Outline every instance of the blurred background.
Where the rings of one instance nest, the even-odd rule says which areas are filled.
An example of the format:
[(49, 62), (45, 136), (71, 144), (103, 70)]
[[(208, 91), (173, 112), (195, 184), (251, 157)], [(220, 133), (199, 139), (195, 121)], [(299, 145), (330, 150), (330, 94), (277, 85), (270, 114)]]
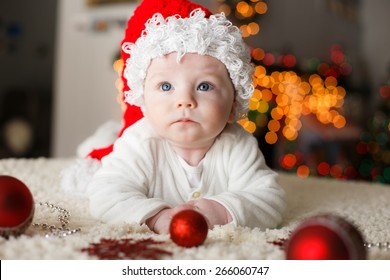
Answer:
[[(240, 121), (241, 126), (256, 136), (270, 166), (275, 169), (295, 173), (300, 177), (317, 176), (372, 181), (390, 184), (390, 16), (390, 1), (382, 0), (193, 0), (216, 12), (224, 12), (239, 27), (252, 51), (252, 60), (255, 66), (255, 91), (250, 101), (250, 110), (247, 119)], [(139, 0), (0, 0), (0, 158), (71, 157), (75, 156), (77, 147), (101, 125), (110, 120), (121, 122), (122, 112), (116, 98), (121, 86), (118, 80), (118, 73), (123, 65), (119, 58), (119, 47), (127, 21)]]

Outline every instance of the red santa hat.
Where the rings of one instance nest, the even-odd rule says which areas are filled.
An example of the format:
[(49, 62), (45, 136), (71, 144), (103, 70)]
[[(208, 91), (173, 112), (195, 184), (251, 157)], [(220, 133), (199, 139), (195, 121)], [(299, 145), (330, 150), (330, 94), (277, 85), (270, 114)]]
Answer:
[[(235, 90), (234, 111), (234, 116), (237, 121), (245, 115), (248, 109), (248, 101), (254, 90), (252, 76), (253, 68), (250, 62), (250, 50), (243, 40), (240, 30), (227, 19), (223, 13), (212, 15), (207, 9), (186, 0), (144, 0), (134, 13), (133, 17), (129, 20), (128, 25), (122, 45), (122, 57), (125, 62), (125, 66), (122, 72), (122, 79), (124, 83), (123, 91), (127, 107), (124, 116), (124, 126), (119, 135), (129, 126), (144, 116), (142, 112), (144, 83), (147, 70), (152, 60), (170, 53), (176, 52), (178, 61), (187, 53), (196, 53), (211, 56), (222, 62), (226, 67)], [(112, 151), (112, 145), (103, 149), (95, 150), (90, 153), (90, 157), (100, 159)]]
[[(183, 18), (188, 17), (194, 9), (200, 9), (204, 11), (207, 18), (211, 15), (210, 11), (198, 4), (185, 0), (143, 0), (135, 10), (133, 16), (128, 21), (127, 27), (125, 31), (125, 35), (120, 45), (131, 43), (135, 43), (145, 29), (145, 23), (156, 13), (160, 13), (164, 18), (177, 15)], [(139, 106), (133, 105), (126, 102), (126, 108), (123, 115), (123, 126), (118, 135), (119, 138), (125, 129), (143, 117), (143, 114)], [(96, 159), (100, 159), (110, 153), (113, 148), (113, 144), (109, 145), (110, 146), (92, 150), (88, 156)], [(125, 67), (122, 71), (121, 78), (124, 86), (123, 93), (124, 93), (130, 90), (126, 79), (124, 76)], [(122, 50), (121, 55), (124, 62), (130, 57), (130, 54)]]

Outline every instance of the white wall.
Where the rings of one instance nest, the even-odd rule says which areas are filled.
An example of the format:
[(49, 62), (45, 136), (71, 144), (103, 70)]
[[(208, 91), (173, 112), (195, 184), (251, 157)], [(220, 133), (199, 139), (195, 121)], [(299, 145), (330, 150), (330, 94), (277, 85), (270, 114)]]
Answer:
[(111, 119), (120, 121), (122, 114), (119, 106), (116, 102), (116, 96), (117, 92), (114, 84), (117, 76), (112, 66), (115, 55), (119, 49), (124, 32), (124, 27), (114, 27), (105, 32), (94, 32), (90, 27), (95, 19), (120, 19), (127, 20), (135, 8), (135, 4), (120, 4), (104, 5), (92, 8), (85, 5), (87, 1), (75, 0), (59, 0), (58, 11), (55, 71), (53, 145), (52, 156), (57, 157), (75, 156), (77, 146), (87, 137), (93, 133), (101, 124)]

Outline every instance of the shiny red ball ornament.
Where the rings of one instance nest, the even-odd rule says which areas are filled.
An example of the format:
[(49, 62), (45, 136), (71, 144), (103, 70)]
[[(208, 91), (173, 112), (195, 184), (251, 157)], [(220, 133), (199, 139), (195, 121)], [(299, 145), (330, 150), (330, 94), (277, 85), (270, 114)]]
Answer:
[(33, 197), (27, 186), (22, 182), (14, 177), (8, 176), (0, 175), (0, 236), (6, 237), (13, 236), (18, 236), (24, 232), (31, 223), (33, 218), (35, 207)]
[(201, 245), (205, 240), (207, 236), (208, 232), (208, 226), (206, 221), (202, 214), (196, 211), (192, 210), (183, 210), (175, 215), (172, 219), (169, 230), (171, 239), (178, 245), (184, 247), (192, 247)]
[(332, 214), (325, 214), (309, 218), (302, 222), (292, 233), (286, 244), (285, 250), (286, 254), (286, 259), (295, 260), (359, 260), (366, 259), (366, 251), (363, 238), (357, 228), (343, 218)]

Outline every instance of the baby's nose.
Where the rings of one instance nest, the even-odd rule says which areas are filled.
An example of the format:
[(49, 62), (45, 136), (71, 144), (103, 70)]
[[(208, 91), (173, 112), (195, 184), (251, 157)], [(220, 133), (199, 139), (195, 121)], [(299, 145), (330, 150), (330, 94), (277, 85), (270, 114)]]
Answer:
[(192, 109), (196, 107), (197, 105), (196, 101), (192, 95), (193, 94), (182, 94), (178, 99), (176, 105), (177, 108), (183, 108)]

